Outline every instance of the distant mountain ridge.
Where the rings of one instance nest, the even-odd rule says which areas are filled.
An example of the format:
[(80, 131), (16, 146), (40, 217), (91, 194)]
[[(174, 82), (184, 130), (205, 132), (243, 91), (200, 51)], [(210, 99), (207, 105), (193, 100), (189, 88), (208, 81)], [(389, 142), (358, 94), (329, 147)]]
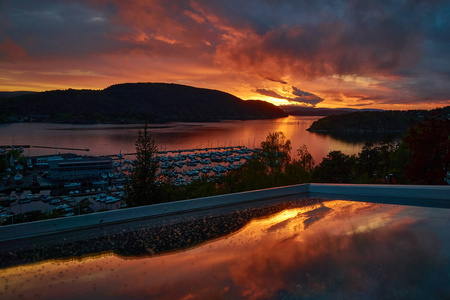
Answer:
[(324, 108), (308, 107), (304, 107), (296, 105), (281, 105), (280, 108), (290, 115), (301, 116), (327, 116), (339, 114), (345, 114), (353, 112), (364, 111), (384, 111), (379, 109), (364, 109), (342, 108)]
[(8, 92), (0, 91), (0, 98), (10, 98), (23, 95), (35, 93), (36, 92), (28, 91), (18, 91)]
[(2, 108), (0, 115), (0, 121), (9, 122), (24, 119), (46, 122), (69, 123), (137, 123), (146, 121), (152, 123), (175, 121), (199, 122), (208, 121), (263, 119), (286, 117), (286, 113), (274, 105), (263, 101), (246, 101), (225, 92), (176, 84), (158, 83), (126, 83), (113, 85), (103, 90), (58, 90), (25, 94), (12, 97), (0, 97), (0, 104)]

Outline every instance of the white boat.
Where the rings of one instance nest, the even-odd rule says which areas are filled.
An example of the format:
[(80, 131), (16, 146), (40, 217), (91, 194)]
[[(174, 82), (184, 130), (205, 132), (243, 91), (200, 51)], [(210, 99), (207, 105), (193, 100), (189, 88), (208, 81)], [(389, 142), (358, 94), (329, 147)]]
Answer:
[(57, 210), (62, 210), (70, 207), (70, 206), (66, 204), (63, 204), (58, 206), (54, 209)]
[(94, 185), (105, 185), (109, 183), (106, 181), (95, 181), (91, 183)]
[(74, 183), (69, 183), (64, 185), (65, 188), (69, 188), (82, 186), (81, 185), (81, 183), (77, 183), (73, 182)]
[(19, 173), (18, 173), (14, 176), (14, 180), (17, 182), (22, 180), (23, 179), (23, 175)]
[(61, 200), (59, 199), (52, 199), (50, 202), (51, 205), (55, 205), (61, 203)]

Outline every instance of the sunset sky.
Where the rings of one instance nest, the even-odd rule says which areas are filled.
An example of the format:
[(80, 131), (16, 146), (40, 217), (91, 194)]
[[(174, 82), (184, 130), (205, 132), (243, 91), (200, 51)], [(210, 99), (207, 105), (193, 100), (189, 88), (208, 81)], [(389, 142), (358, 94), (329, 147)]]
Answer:
[(450, 1), (393, 0), (389, 1), (343, 1), (222, 0), (76, 0), (0, 0), (0, 91), (38, 91), (73, 88), (103, 89), (112, 84), (128, 82), (159, 82), (176, 83), (225, 91), (244, 99), (262, 99), (277, 104), (294, 104), (323, 107), (379, 108), (384, 109), (428, 109), (450, 105)]

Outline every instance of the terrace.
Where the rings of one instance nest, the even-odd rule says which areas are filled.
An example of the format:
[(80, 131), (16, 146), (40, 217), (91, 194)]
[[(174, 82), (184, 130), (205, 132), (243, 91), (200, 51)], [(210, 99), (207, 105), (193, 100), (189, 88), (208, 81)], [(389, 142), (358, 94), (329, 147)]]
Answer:
[[(335, 295), (341, 298), (355, 297), (370, 299), (393, 297), (421, 298), (427, 295), (438, 299), (450, 293), (447, 283), (450, 266), (449, 226), (450, 186), (352, 185), (305, 184), (293, 186), (162, 204), (10, 226), (0, 228), (0, 254), (3, 270), (0, 280), (12, 282), (2, 294), (13, 296), (12, 288), (26, 297), (37, 293), (55, 299), (65, 293), (64, 298), (77, 298), (81, 295), (98, 298), (139, 298), (151, 295), (155, 298), (181, 298), (190, 294), (205, 298), (215, 296), (229, 298), (255, 298), (324, 297)], [(52, 286), (44, 291), (24, 282), (36, 282), (36, 276)], [(269, 285), (264, 278), (271, 278)]]

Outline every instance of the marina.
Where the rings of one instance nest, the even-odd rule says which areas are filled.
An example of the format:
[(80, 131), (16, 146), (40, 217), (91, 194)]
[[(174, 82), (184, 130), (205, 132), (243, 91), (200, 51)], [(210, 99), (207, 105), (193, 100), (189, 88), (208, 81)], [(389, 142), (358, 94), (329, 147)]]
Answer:
[[(24, 214), (36, 211), (50, 214), (55, 210), (63, 216), (70, 216), (107, 210), (118, 209), (127, 207), (123, 200), (124, 194), (124, 187), (135, 164), (135, 153), (122, 153), (97, 157), (80, 156), (70, 153), (64, 154), (29, 158), (30, 162), (20, 180), (4, 176), (1, 185), (1, 217), (3, 222), (17, 214)], [(243, 146), (226, 147), (202, 148), (179, 150), (159, 151), (155, 159), (160, 167), (157, 174), (158, 182), (169, 182), (175, 186), (188, 185), (204, 176), (218, 178), (227, 171), (239, 168), (247, 160), (258, 153), (261, 149), (250, 149)]]

